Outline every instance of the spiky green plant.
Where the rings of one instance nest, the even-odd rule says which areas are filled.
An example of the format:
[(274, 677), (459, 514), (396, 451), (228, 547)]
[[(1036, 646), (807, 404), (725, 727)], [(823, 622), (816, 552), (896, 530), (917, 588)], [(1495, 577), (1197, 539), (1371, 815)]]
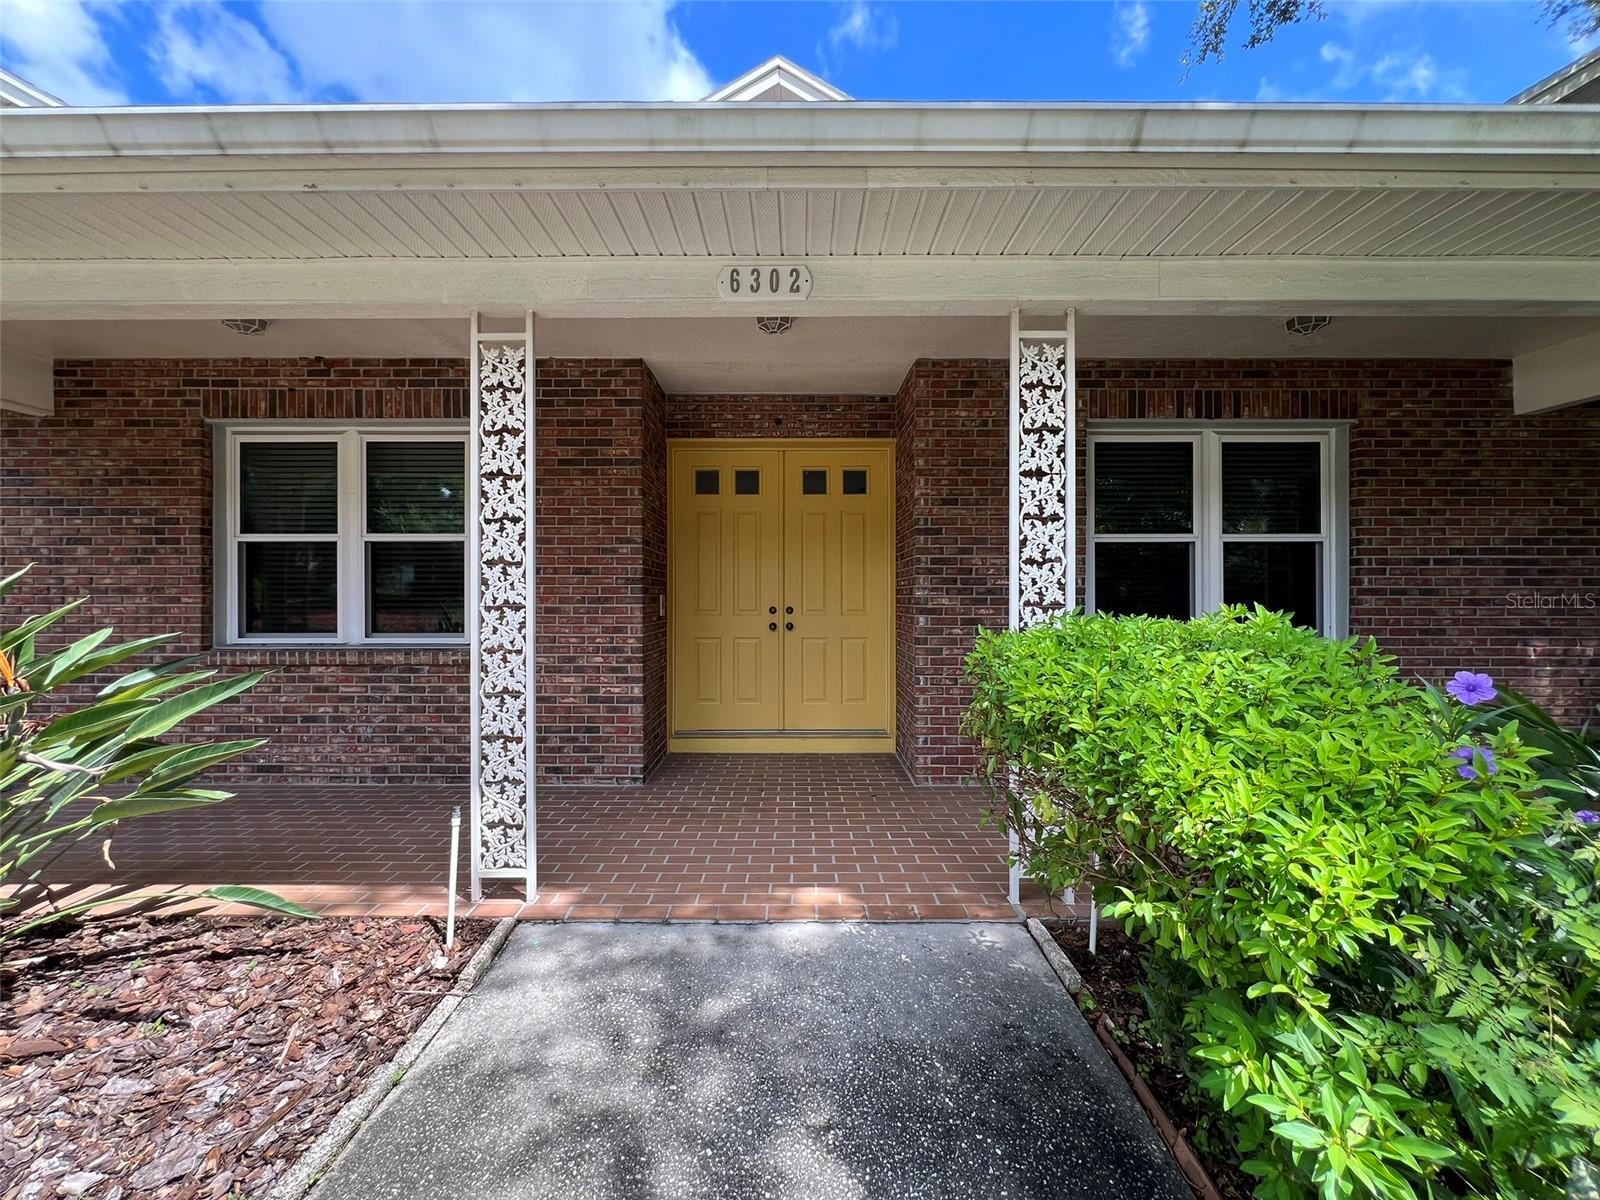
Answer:
[[(199, 667), (200, 656), (181, 657), (119, 676), (78, 705), (48, 705), (50, 695), (171, 641), (175, 633), (111, 644), (112, 628), (99, 629), (48, 653), (39, 653), (36, 639), (86, 602), (81, 599), (0, 630), (0, 947), (50, 922), (78, 916), (100, 906), (137, 902), (143, 911), (195, 897), (171, 892), (133, 897), (129, 888), (60, 903), (45, 875), (69, 848), (91, 837), (102, 836), (108, 863), (111, 837), (120, 822), (151, 814), (195, 810), (231, 799), (230, 792), (195, 786), (194, 781), (205, 770), (264, 744), (265, 738), (198, 743), (162, 740), (182, 722), (253, 687), (265, 676), (260, 671), (218, 679), (216, 670)], [(315, 916), (304, 908), (258, 888), (221, 886), (200, 893), (208, 898), (244, 903), (295, 916)], [(2, 601), (30, 568), (25, 568), (0, 581)]]

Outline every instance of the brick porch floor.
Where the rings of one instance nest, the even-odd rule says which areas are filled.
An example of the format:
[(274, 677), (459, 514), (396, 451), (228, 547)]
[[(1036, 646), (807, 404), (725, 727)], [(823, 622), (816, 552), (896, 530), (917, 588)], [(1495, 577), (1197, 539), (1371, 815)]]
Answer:
[[(532, 906), (494, 894), (468, 913), (536, 919), (715, 920), (847, 919), (905, 920), (1014, 918), (1007, 896), (1004, 837), (979, 823), (985, 795), (978, 788), (914, 788), (890, 756), (672, 755), (645, 785), (622, 787), (544, 787), (539, 797), (540, 900)], [(443, 913), (450, 807), (464, 800), (464, 787), (254, 785), (240, 788), (237, 799), (197, 814), (130, 821), (113, 840), (114, 873), (101, 862), (97, 843), (76, 847), (50, 874), (62, 883), (168, 885), (259, 884), (333, 915)], [(459, 886), (467, 888), (467, 866), (463, 852)], [(1032, 895), (1025, 907), (1042, 910), (1041, 897)]]

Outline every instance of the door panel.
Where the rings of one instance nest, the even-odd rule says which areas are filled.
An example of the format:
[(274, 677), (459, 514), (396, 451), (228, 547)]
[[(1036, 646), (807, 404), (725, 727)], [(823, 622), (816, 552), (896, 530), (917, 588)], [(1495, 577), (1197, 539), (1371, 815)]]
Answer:
[[(672, 689), (674, 731), (775, 731), (782, 727), (782, 629), (768, 629), (778, 619), (767, 610), (782, 604), (781, 452), (769, 450), (694, 449), (675, 447), (670, 455), (669, 589), (673, 623)], [(757, 471), (755, 492), (736, 490), (735, 472)]]
[(672, 632), (670, 733), (693, 744), (720, 733), (719, 749), (753, 744), (749, 735), (837, 735), (834, 740), (889, 738), (893, 700), (892, 463), (890, 447), (816, 441), (745, 448), (732, 443), (674, 445), (669, 452), (669, 597)]
[[(783, 728), (788, 731), (888, 732), (892, 702), (892, 517), (889, 450), (885, 447), (833, 447), (822, 442), (784, 452), (785, 595), (795, 607), (793, 632), (785, 632)], [(817, 490), (818, 471), (826, 474), (822, 491)], [(852, 481), (849, 492), (844, 484), (847, 471)]]

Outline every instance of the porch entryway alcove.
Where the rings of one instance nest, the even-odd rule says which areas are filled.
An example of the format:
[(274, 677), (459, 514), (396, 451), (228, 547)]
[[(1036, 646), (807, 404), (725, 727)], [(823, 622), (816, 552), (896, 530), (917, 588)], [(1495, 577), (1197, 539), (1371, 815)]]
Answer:
[[(1070, 478), (1070, 313), (1031, 331), (1018, 313), (992, 318), (663, 318), (475, 324), (470, 458), (475, 484), (474, 727), (474, 888), (504, 878), (536, 889), (541, 790), (558, 784), (645, 785), (679, 755), (734, 754), (886, 754), (907, 785), (971, 784), (977, 756), (958, 730), (965, 696), (961, 664), (978, 631), (1063, 607), (1072, 534), (1064, 517)], [(835, 882), (799, 850), (794, 887)], [(921, 899), (930, 908), (980, 903), (971, 889)], [(794, 764), (796, 778), (814, 768), (826, 791), (834, 767)]]

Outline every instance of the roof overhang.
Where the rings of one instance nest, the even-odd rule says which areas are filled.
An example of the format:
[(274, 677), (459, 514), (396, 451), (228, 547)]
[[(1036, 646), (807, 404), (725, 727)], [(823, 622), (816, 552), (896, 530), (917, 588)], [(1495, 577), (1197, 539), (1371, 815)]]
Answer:
[(1018, 303), (1119, 313), (1295, 311), (1600, 313), (1600, 106), (1341, 106), (815, 103), (259, 107), (10, 111), (0, 118), (4, 315), (9, 319), (151, 319), (225, 315), (433, 317), (492, 307), (576, 317), (726, 314), (711, 265), (761, 257), (807, 260), (819, 282), (804, 311), (819, 315), (990, 315)]

